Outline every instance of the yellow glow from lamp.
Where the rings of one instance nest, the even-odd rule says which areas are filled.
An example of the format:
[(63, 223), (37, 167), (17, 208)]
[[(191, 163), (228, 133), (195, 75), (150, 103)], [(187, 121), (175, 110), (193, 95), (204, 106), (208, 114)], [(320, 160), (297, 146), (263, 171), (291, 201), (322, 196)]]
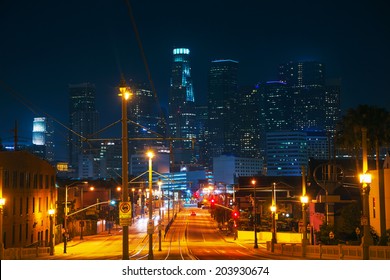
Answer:
[(308, 196), (301, 196), (300, 199), (302, 204), (307, 204), (309, 200)]
[(126, 100), (128, 100), (131, 96), (132, 95), (130, 91), (129, 91), (127, 87), (120, 87), (119, 89), (120, 91), (121, 92), (117, 95), (122, 97)]
[(272, 205), (270, 208), (271, 212), (276, 212), (276, 208), (277, 209), (275, 205)]
[(360, 174), (360, 183), (365, 184), (370, 184), (372, 181), (372, 177), (370, 173), (366, 173), (364, 174)]
[(155, 156), (154, 155), (153, 151), (148, 151), (147, 154), (146, 154), (149, 159), (151, 159)]
[(5, 198), (0, 198), (0, 206), (4, 206), (5, 204), (5, 200), (6, 202)]
[(55, 214), (55, 209), (49, 209), (48, 212), (49, 215), (51, 216)]

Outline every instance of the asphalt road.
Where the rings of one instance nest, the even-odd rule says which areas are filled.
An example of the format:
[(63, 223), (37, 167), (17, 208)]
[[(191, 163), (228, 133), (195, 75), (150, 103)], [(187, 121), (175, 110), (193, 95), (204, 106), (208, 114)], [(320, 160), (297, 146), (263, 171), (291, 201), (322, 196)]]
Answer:
[[(216, 223), (211, 217), (207, 210), (196, 208), (185, 208), (178, 213), (174, 222), (165, 236), (163, 230), (161, 236), (161, 252), (160, 250), (158, 228), (157, 223), (158, 217), (155, 218), (155, 231), (153, 235), (153, 259), (158, 260), (233, 260), (286, 259), (286, 257), (273, 254), (266, 251), (265, 244), (259, 243), (259, 249), (254, 249), (253, 244), (238, 240), (233, 240), (233, 236), (224, 236), (218, 231)], [(63, 243), (58, 244), (55, 248), (55, 255), (43, 259), (64, 259), (87, 260), (117, 260), (122, 259), (122, 234), (121, 227), (111, 230), (110, 235), (107, 231), (97, 235), (89, 236), (84, 236), (84, 240), (74, 239), (68, 243), (67, 249), (67, 253), (63, 253)], [(135, 222), (129, 229), (129, 255), (131, 260), (144, 260), (149, 258), (149, 239), (146, 231), (148, 218), (138, 218)], [(191, 211), (195, 211), (196, 215), (191, 215)]]

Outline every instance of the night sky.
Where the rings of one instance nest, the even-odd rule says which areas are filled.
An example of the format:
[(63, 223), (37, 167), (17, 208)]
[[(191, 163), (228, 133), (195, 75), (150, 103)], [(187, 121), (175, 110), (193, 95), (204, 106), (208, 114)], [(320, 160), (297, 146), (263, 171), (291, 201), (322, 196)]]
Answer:
[[(390, 110), (390, 94), (388, 93), (390, 36), (389, 28), (390, 22), (384, 0), (356, 1), (328, 0), (281, 1), (245, 0), (236, 1), (224, 0), (170, 1), (134, 0), (130, 3), (153, 81), (162, 104), (167, 104), (172, 47), (188, 47), (191, 51), (193, 80), (196, 101), (205, 104), (207, 96), (207, 73), (210, 60), (227, 58), (240, 61), (240, 85), (253, 85), (260, 81), (277, 79), (278, 64), (294, 60), (315, 60), (325, 63), (328, 78), (340, 78), (342, 82), (341, 108), (345, 110), (360, 104), (378, 105)], [(1, 29), (0, 52), (0, 136), (4, 142), (11, 141), (14, 122), (18, 120), (21, 140), (31, 141), (32, 120), (34, 116), (50, 115), (66, 125), (68, 124), (68, 85), (86, 82), (95, 83), (97, 92), (97, 108), (101, 115), (101, 125), (105, 126), (120, 119), (120, 100), (117, 96), (116, 88), (122, 75), (140, 81), (147, 81), (147, 75), (128, 10), (127, 1), (119, 0), (16, 1), (12, 0), (0, 0), (0, 25)], [(64, 145), (66, 130), (58, 126), (56, 130)]]

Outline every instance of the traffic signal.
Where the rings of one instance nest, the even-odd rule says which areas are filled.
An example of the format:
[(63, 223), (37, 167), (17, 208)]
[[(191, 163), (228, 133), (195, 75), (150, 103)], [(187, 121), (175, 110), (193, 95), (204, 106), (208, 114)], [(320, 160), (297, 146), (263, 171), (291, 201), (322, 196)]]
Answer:
[(232, 212), (232, 216), (234, 220), (238, 219), (239, 217), (239, 212), (237, 210), (233, 210)]
[(216, 207), (215, 206), (215, 199), (213, 198), (212, 197), (210, 201), (211, 207), (212, 208)]

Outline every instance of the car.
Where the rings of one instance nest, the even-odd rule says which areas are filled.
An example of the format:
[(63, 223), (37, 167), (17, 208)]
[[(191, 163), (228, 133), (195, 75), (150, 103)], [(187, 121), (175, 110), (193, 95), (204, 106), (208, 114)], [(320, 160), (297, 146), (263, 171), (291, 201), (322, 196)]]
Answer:
[(194, 211), (192, 211), (190, 215), (192, 216), (196, 216), (196, 212)]

